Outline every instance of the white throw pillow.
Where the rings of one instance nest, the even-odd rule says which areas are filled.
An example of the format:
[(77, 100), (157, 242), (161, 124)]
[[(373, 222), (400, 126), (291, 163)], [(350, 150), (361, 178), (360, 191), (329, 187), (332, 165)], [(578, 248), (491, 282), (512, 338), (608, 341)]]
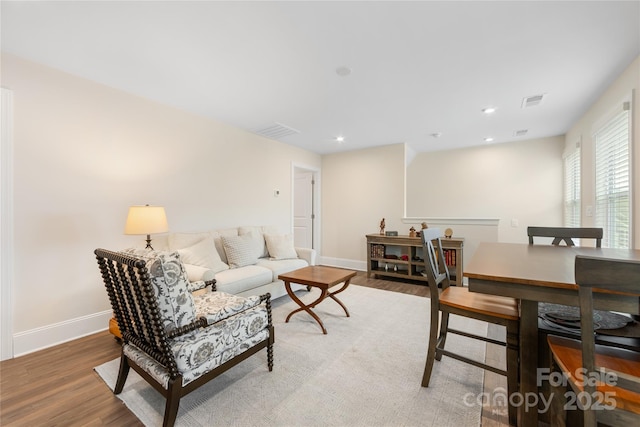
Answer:
[(294, 247), (293, 235), (291, 234), (279, 235), (265, 234), (265, 239), (270, 257), (277, 260), (286, 259), (293, 259), (298, 258), (297, 253)]
[(168, 241), (169, 247), (172, 251), (189, 247), (203, 240), (208, 237), (212, 236), (212, 233), (208, 232), (179, 232), (175, 233), (170, 233), (168, 237)]
[(208, 236), (196, 243), (186, 248), (176, 249), (184, 263), (190, 264), (207, 268), (212, 270), (216, 273), (227, 269), (230, 267), (222, 261), (216, 249), (213, 238), (209, 234)]
[(260, 254), (256, 247), (256, 242), (257, 240), (253, 234), (246, 234), (241, 236), (221, 236), (221, 240), (224, 248), (229, 265), (232, 268), (236, 268), (256, 264)]

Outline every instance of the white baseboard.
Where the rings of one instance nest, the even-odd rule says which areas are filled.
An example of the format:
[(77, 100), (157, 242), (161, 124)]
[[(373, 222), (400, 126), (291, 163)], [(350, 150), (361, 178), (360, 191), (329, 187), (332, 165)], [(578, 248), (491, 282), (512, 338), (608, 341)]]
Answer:
[(320, 256), (319, 259), (318, 265), (323, 265), (343, 268), (361, 271), (367, 271), (367, 266), (366, 261), (353, 260), (329, 257), (324, 257)]
[(13, 343), (14, 357), (20, 356), (50, 347), (95, 333), (108, 329), (109, 320), (112, 316), (112, 310), (105, 311), (34, 329), (14, 334), (13, 337)]

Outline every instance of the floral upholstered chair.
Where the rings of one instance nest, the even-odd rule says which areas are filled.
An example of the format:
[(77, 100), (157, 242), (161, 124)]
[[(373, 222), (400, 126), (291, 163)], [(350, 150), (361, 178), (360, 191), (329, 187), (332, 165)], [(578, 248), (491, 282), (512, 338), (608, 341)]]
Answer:
[[(274, 334), (271, 318), (270, 295), (243, 297), (215, 291), (215, 282), (189, 282), (178, 253), (164, 252), (142, 249), (135, 249), (119, 252), (95, 249), (98, 263), (122, 337), (122, 353), (119, 373), (114, 393), (119, 394), (123, 389), (131, 367), (166, 398), (164, 426), (172, 426), (176, 421), (180, 398), (263, 348), (267, 347), (267, 367), (272, 371)], [(214, 291), (195, 296), (191, 292), (211, 284)]]

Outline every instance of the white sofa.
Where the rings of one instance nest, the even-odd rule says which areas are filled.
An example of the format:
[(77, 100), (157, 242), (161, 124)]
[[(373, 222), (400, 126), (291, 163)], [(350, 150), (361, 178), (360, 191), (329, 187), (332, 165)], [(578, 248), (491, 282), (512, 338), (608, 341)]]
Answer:
[[(241, 227), (198, 232), (171, 233), (154, 236), (152, 243), (155, 250), (178, 251), (190, 281), (207, 280), (215, 279), (217, 290), (242, 296), (260, 295), (269, 292), (273, 300), (286, 294), (283, 282), (278, 279), (278, 275), (310, 265), (315, 265), (316, 250), (305, 248), (293, 248), (293, 235), (280, 233), (276, 227), (268, 226), (245, 226)], [(303, 288), (298, 285), (292, 285), (293, 290)]]

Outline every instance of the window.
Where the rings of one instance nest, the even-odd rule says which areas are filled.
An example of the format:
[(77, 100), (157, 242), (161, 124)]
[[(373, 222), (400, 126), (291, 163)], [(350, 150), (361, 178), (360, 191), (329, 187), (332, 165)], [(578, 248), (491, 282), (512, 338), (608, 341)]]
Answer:
[(563, 160), (564, 166), (564, 227), (580, 227), (581, 222), (580, 177), (581, 168), (580, 164), (581, 158), (579, 144), (578, 142), (574, 151), (564, 156)]
[(630, 168), (631, 150), (629, 127), (630, 113), (630, 102), (625, 102), (622, 109), (617, 111), (611, 118), (598, 128), (594, 136), (595, 144), (595, 226), (603, 228), (603, 247), (620, 248), (631, 248), (631, 172)]

